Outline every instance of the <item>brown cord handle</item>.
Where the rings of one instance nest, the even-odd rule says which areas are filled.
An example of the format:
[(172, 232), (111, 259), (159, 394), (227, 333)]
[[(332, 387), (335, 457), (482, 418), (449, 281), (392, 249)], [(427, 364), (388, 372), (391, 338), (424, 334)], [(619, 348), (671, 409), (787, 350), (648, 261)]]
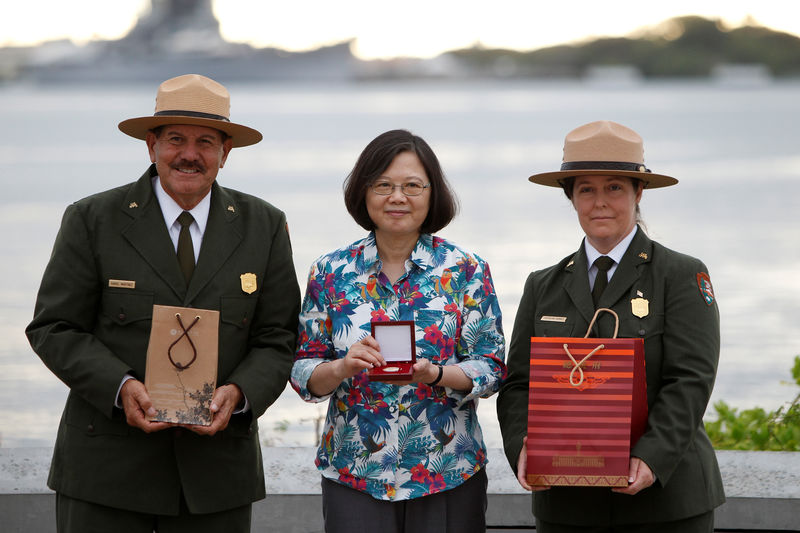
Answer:
[[(196, 316), (193, 322), (192, 322), (187, 329), (182, 322), (180, 313), (176, 313), (177, 320), (183, 332), (178, 338), (178, 339), (171, 344), (168, 349), (168, 357), (171, 363), (180, 371), (187, 369), (193, 364), (197, 357), (197, 350), (188, 333), (200, 319), (200, 316)], [(185, 365), (179, 362), (175, 362), (171, 354), (172, 349), (185, 335), (193, 351), (193, 358)]]

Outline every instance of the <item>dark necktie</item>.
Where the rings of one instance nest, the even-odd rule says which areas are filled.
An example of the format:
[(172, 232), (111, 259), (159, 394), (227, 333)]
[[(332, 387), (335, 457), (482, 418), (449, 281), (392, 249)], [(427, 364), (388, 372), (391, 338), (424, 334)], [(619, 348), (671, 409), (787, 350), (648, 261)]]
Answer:
[(592, 292), (592, 297), (596, 309), (600, 298), (608, 283), (608, 270), (615, 264), (614, 260), (607, 256), (600, 256), (595, 260), (594, 265), (598, 270), (595, 280)]
[(178, 242), (177, 250), (177, 254), (179, 265), (187, 284), (191, 278), (195, 265), (195, 259), (192, 240), (189, 228), (191, 224), (194, 220), (190, 212), (184, 211), (177, 219), (181, 226)]

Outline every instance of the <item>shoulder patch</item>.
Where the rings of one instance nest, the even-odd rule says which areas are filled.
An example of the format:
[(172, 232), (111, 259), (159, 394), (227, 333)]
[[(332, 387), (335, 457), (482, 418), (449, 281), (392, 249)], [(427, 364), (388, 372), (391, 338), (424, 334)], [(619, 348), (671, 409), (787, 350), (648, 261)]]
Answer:
[(713, 305), (715, 299), (713, 289), (710, 278), (708, 274), (704, 272), (699, 272), (696, 276), (698, 287), (701, 295), (706, 304), (709, 306)]

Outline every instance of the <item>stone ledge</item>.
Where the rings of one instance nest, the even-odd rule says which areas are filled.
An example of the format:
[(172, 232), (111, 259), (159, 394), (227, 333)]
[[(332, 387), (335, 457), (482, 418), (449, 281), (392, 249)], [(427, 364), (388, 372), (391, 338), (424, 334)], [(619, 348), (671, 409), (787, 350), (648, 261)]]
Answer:
[[(716, 530), (765, 531), (800, 531), (800, 452), (763, 452), (717, 451), (728, 501), (716, 511)], [(310, 447), (262, 447), (268, 497), (254, 505), (253, 531), (270, 530), (306, 532), (322, 531), (320, 477), (313, 465), (315, 449)], [(9, 528), (3, 531), (53, 531), (54, 498), (46, 483), (52, 452), (52, 448), (0, 448), (0, 515)], [(534, 529), (534, 520), (530, 512), (530, 495), (519, 487), (500, 449), (489, 449), (489, 506), (486, 518), (492, 527)]]

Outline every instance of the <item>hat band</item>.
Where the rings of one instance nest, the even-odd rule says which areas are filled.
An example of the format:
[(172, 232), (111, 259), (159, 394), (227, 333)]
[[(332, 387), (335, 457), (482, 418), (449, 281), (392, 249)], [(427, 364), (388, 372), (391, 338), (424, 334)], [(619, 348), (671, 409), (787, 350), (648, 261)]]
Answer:
[(168, 110), (156, 112), (154, 115), (155, 117), (162, 116), (183, 116), (197, 118), (202, 118), (230, 122), (229, 118), (219, 115), (193, 111), (179, 110)]
[(599, 161), (578, 161), (574, 162), (564, 162), (561, 166), (561, 171), (588, 170), (608, 170), (629, 171), (650, 173), (651, 171), (642, 164), (625, 162)]

